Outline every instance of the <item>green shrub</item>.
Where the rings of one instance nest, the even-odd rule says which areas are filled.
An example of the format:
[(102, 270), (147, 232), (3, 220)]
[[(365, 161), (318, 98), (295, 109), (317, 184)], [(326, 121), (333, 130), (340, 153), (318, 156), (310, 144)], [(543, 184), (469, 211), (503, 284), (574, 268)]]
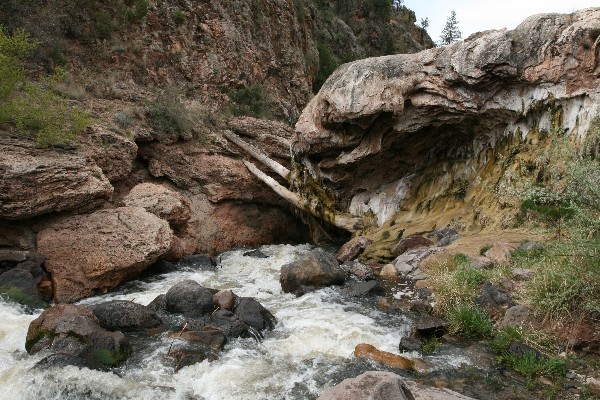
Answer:
[(26, 32), (18, 30), (11, 36), (7, 35), (4, 27), (0, 26), (0, 124), (11, 124), (15, 128), (16, 132), (34, 138), (39, 146), (46, 147), (56, 144), (62, 144), (71, 140), (91, 123), (88, 115), (79, 109), (71, 106), (58, 95), (51, 91), (51, 87), (65, 75), (60, 72), (47, 78), (41, 82), (36, 83), (26, 80), (24, 65), (24, 60), (38, 44), (31, 40)]
[(454, 306), (459, 304), (471, 302), (476, 296), (479, 290), (481, 283), (486, 279), (486, 275), (480, 270), (473, 268), (465, 255), (460, 253), (453, 256), (452, 260), (440, 264), (429, 270), (430, 280), (431, 282), (430, 287), (436, 295), (436, 309), (443, 314), (447, 312)]
[(238, 116), (246, 115), (258, 118), (268, 118), (272, 117), (271, 102), (267, 93), (262, 84), (254, 84), (254, 85), (236, 90), (230, 91), (228, 95), (232, 102), (230, 106), (230, 110), (233, 115)]
[(451, 307), (446, 316), (449, 325), (449, 329), (451, 333), (460, 335), (471, 338), (483, 338), (491, 336), (493, 329), (493, 324), (489, 316), (482, 310), (476, 306), (469, 303), (460, 303)]
[(181, 26), (185, 21), (185, 14), (182, 10), (178, 10), (174, 13), (173, 18), (173, 22), (174, 22), (176, 26)]
[(335, 56), (327, 43), (323, 41), (317, 41), (317, 47), (319, 58), (319, 69), (313, 83), (313, 92), (318, 92), (321, 87), (325, 82), (330, 75), (336, 70), (340, 63)]
[(435, 353), (443, 344), (438, 338), (434, 336), (425, 342), (422, 347), (421, 350), (423, 353), (428, 354)]
[(187, 131), (191, 128), (191, 119), (187, 108), (181, 98), (182, 96), (181, 92), (174, 86), (169, 86), (159, 92), (154, 102), (147, 107), (146, 114), (149, 119), (150, 124), (159, 136), (170, 136)]

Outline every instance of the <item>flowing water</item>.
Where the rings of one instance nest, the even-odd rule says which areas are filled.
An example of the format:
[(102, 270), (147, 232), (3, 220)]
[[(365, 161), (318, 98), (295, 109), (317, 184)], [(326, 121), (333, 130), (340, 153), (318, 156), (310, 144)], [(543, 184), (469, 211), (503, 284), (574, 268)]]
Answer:
[[(224, 253), (216, 270), (204, 270), (193, 265), (173, 272), (130, 283), (113, 293), (85, 300), (80, 304), (90, 304), (111, 300), (124, 299), (146, 304), (181, 280), (192, 279), (207, 287), (233, 290), (237, 295), (255, 297), (279, 320), (276, 329), (266, 334), (262, 343), (251, 339), (239, 339), (228, 342), (217, 361), (206, 361), (174, 371), (166, 355), (173, 342), (165, 333), (155, 336), (144, 350), (134, 348), (135, 353), (125, 364), (112, 373), (71, 367), (51, 368), (32, 368), (44, 355), (30, 356), (23, 350), (28, 324), (40, 314), (29, 315), (20, 307), (0, 302), (0, 399), (145, 399), (229, 399), (314, 399), (326, 388), (368, 370), (385, 369), (381, 366), (354, 358), (352, 354), (356, 344), (369, 343), (382, 350), (397, 353), (399, 340), (410, 331), (411, 321), (399, 312), (380, 310), (374, 301), (347, 297), (340, 288), (325, 288), (299, 297), (281, 292), (279, 281), (279, 269), (313, 248), (308, 245), (269, 245), (260, 249), (268, 258), (244, 257), (245, 249)], [(473, 363), (468, 356), (452, 349), (426, 358), (431, 372), (447, 370)]]

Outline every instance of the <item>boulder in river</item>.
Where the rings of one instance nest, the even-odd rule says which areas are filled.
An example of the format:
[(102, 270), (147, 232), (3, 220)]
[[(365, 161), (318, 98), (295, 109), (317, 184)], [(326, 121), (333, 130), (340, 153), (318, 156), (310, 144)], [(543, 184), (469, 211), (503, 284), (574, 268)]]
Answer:
[(396, 354), (380, 350), (373, 346), (368, 344), (360, 344), (355, 347), (354, 354), (356, 357), (363, 358), (377, 362), (390, 367), (405, 370), (415, 370), (415, 360)]
[(54, 298), (57, 303), (70, 303), (86, 297), (105, 292), (115, 287), (125, 280), (136, 276), (170, 249), (173, 234), (167, 222), (139, 207), (122, 207), (114, 209), (101, 210), (87, 215), (79, 215), (65, 218), (49, 226), (38, 233), (38, 250), (47, 257), (46, 268), (51, 275), (54, 286)]
[(284, 265), (281, 269), (280, 281), (283, 291), (287, 293), (293, 293), (297, 295), (301, 295), (309, 291), (322, 287), (334, 285), (342, 285), (346, 278), (346, 273), (339, 265), (335, 257), (331, 254), (327, 253), (323, 250), (317, 249), (307, 254), (300, 259), (291, 263)]
[(212, 298), (217, 292), (216, 290), (207, 288), (192, 280), (184, 280), (171, 287), (165, 296), (166, 302), (166, 310), (173, 313), (182, 314), (187, 317), (199, 317), (205, 314), (211, 314), (216, 308)]
[(44, 308), (48, 305), (42, 300), (38, 291), (34, 277), (27, 269), (15, 268), (1, 274), (0, 275), (0, 298), (22, 304), (31, 308)]
[(86, 366), (94, 367), (99, 364), (107, 366), (116, 365), (125, 360), (130, 352), (130, 346), (123, 333), (109, 331), (102, 328), (98, 320), (91, 310), (84, 306), (68, 304), (60, 304), (46, 310), (29, 325), (25, 346), (28, 353), (33, 354), (43, 350), (69, 355), (83, 361)]
[(126, 300), (115, 300), (107, 302), (88, 306), (98, 319), (103, 328), (113, 331), (117, 330), (122, 331), (134, 331), (147, 329), (155, 327), (161, 324), (161, 320), (154, 310), (149, 307)]

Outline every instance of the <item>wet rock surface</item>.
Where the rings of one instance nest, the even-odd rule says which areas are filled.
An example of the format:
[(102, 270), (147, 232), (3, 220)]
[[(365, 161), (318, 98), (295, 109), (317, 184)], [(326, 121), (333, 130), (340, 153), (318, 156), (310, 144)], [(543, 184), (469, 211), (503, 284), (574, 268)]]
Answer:
[(114, 331), (131, 331), (146, 330), (160, 325), (162, 321), (158, 315), (150, 308), (140, 304), (125, 300), (115, 300), (109, 302), (96, 304), (89, 306), (90, 309), (98, 319), (103, 328)]
[(105, 367), (117, 365), (126, 359), (131, 349), (129, 344), (124, 334), (120, 332), (113, 332), (103, 329), (94, 314), (87, 307), (67, 304), (60, 304), (46, 310), (30, 324), (27, 334), (25, 348), (31, 355), (44, 350), (56, 354), (60, 354), (66, 356), (62, 360), (56, 359), (56, 362), (72, 364), (75, 360), (75, 365), (81, 364), (93, 368), (101, 365)]
[(368, 245), (372, 243), (372, 240), (362, 236), (359, 236), (352, 239), (348, 242), (344, 244), (336, 254), (336, 258), (338, 262), (343, 263), (347, 261), (351, 261), (355, 259), (365, 250)]
[(287, 293), (293, 293), (297, 295), (301, 295), (307, 292), (321, 287), (335, 285), (342, 285), (346, 278), (346, 273), (339, 265), (334, 256), (321, 250), (315, 250), (296, 261), (282, 266), (281, 270), (280, 281), (283, 291)]

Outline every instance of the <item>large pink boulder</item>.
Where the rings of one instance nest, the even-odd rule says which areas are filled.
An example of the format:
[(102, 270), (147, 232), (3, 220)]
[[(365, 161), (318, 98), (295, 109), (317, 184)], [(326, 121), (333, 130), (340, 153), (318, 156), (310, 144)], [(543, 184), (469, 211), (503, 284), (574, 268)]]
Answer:
[(37, 233), (38, 251), (46, 256), (46, 269), (51, 275), (54, 286), (54, 298), (57, 303), (74, 302), (82, 298), (105, 292), (115, 287), (125, 280), (133, 278), (169, 250), (174, 235), (166, 221), (139, 207), (122, 207), (117, 209), (100, 210), (88, 215), (79, 215), (66, 218)]
[(180, 227), (186, 225), (190, 217), (190, 204), (188, 199), (183, 195), (161, 185), (150, 183), (143, 183), (134, 187), (122, 201), (124, 206), (137, 207), (143, 208), (161, 218), (168, 221), (172, 227)]

